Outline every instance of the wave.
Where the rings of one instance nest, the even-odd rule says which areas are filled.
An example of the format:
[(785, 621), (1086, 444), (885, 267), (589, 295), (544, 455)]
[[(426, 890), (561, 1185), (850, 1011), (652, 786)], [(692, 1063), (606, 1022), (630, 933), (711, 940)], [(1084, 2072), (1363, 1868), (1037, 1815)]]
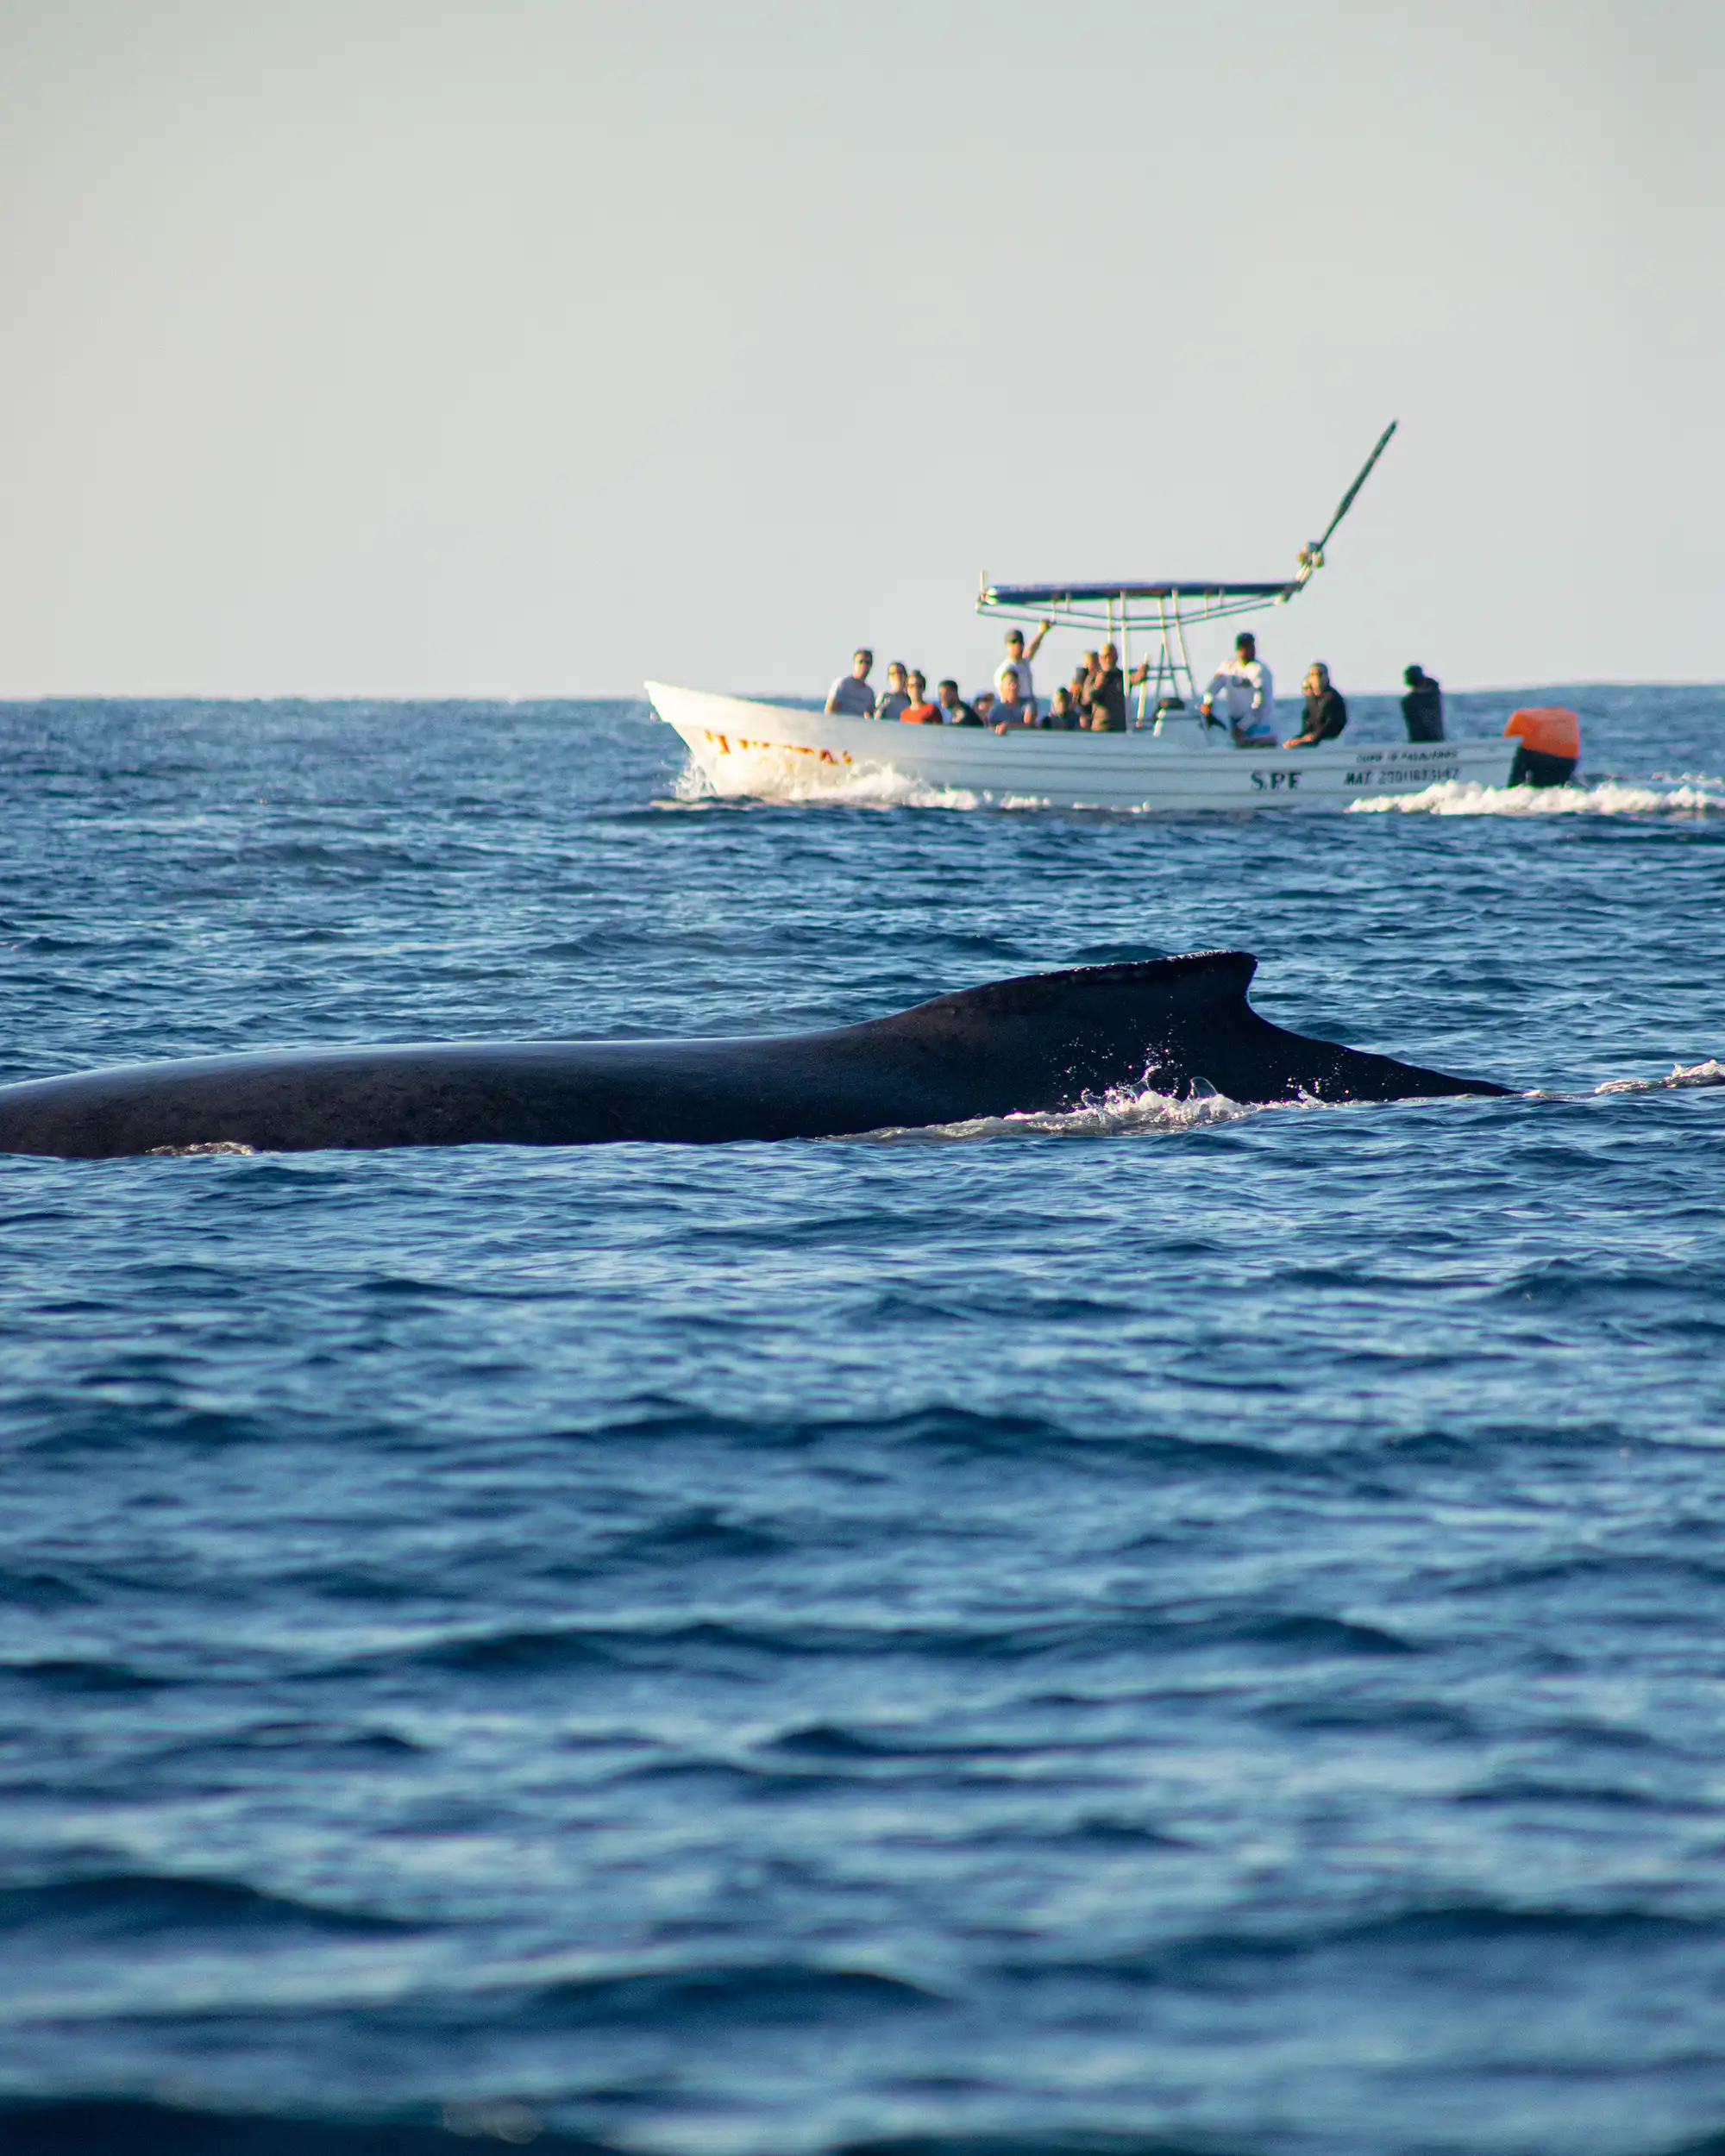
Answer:
[(1197, 1613), (1126, 1604), (1001, 1625), (925, 1622), (693, 1619), (683, 1623), (592, 1621), (533, 1627), (503, 1627), (373, 1650), (329, 1667), (356, 1674), (415, 1668), (524, 1681), (600, 1670), (735, 1673), (768, 1664), (814, 1664), (834, 1658), (1030, 1664), (1126, 1653), (1182, 1654), (1239, 1649), (1282, 1663), (1409, 1655), (1423, 1651), (1421, 1641), (1373, 1625), (1298, 1608), (1213, 1608)]
[(165, 1681), (147, 1675), (122, 1663), (96, 1658), (62, 1658), (0, 1662), (0, 1682), (29, 1683), (48, 1691), (77, 1694), (135, 1694), (159, 1689)]
[(698, 1967), (570, 1979), (541, 1989), (523, 2020), (536, 2026), (569, 2028), (634, 2023), (655, 2028), (684, 2021), (704, 2024), (731, 2023), (753, 2029), (766, 2025), (830, 2021), (861, 2010), (895, 2009), (935, 2003), (935, 1995), (906, 1980), (866, 1969), (834, 1969), (794, 1964)]
[[(1231, 1123), (1268, 1112), (1264, 1106), (1239, 1103), (1211, 1089), (1179, 1100), (1147, 1085), (1138, 1088), (1113, 1088), (1097, 1099), (1064, 1112), (1015, 1112), (1005, 1116), (969, 1119), (944, 1125), (890, 1127), (855, 1138), (846, 1138), (825, 1142), (838, 1144), (951, 1143), (1003, 1136), (1040, 1136), (1088, 1138), (1169, 1133)], [(1315, 1101), (1277, 1104), (1283, 1106), (1316, 1106)]]
[(116, 1873), (0, 1890), (0, 1933), (16, 1946), (22, 1935), (39, 1934), (61, 1949), (69, 1942), (139, 1941), (167, 1934), (242, 1933), (250, 1940), (265, 1932), (309, 1931), (322, 1935), (374, 1937), (421, 1928), (379, 1915), (333, 1908), (260, 1891), (238, 1881), (169, 1874)]
[(463, 2143), (534, 2147), (536, 2156), (607, 2156), (609, 2145), (549, 2129), (529, 2106), (510, 2102), (451, 2103), (443, 2107), (440, 2119), (415, 2122), (392, 2111), (382, 2118), (360, 2114), (314, 2117), (298, 2112), (244, 2112), (189, 2108), (149, 2100), (89, 2098), (49, 2103), (0, 2102), (0, 2140), (9, 2156), (448, 2156)]
[(1442, 781), (1414, 793), (1358, 800), (1350, 804), (1347, 813), (1423, 813), (1446, 816), (1498, 815), (1502, 816), (1611, 815), (1705, 812), (1725, 810), (1725, 780), (1686, 774), (1673, 780), (1633, 783), (1616, 779), (1558, 787), (1492, 787), (1469, 781)]
[(259, 1149), (248, 1144), (238, 1141), (206, 1141), (179, 1146), (166, 1145), (146, 1149), (146, 1156), (182, 1158), (232, 1156), (254, 1156)]
[[(1431, 1106), (1443, 1104), (1442, 1095), (1397, 1104), (1326, 1103), (1308, 1096), (1285, 1102), (1243, 1104), (1211, 1089), (1179, 1100), (1146, 1085), (1140, 1088), (1114, 1088), (1098, 1099), (1064, 1112), (1021, 1112), (925, 1126), (893, 1126), (872, 1132), (822, 1142), (838, 1144), (964, 1142), (982, 1138), (1029, 1135), (1088, 1138), (1138, 1135), (1163, 1135), (1234, 1123), (1267, 1114), (1364, 1106)], [(1711, 1058), (1692, 1066), (1674, 1065), (1671, 1073), (1659, 1079), (1622, 1079), (1603, 1082), (1585, 1097), (1530, 1092), (1523, 1099), (1546, 1100), (1725, 1086), (1725, 1062)]]
[(1484, 1898), (1417, 1906), (1351, 1923), (1317, 1924), (1303, 1929), (1223, 1932), (1189, 1934), (1144, 1950), (1078, 1962), (1033, 1959), (1002, 1962), (1001, 1973), (1019, 1983), (1112, 1981), (1124, 1985), (1208, 1984), (1233, 1971), (1267, 1973), (1270, 1965), (1341, 1953), (1382, 1963), (1452, 1948), (1457, 1966), (1535, 1942), (1572, 1952), (1622, 1950), (1644, 1955), (1715, 1946), (1720, 1934), (1717, 1923), (1647, 1908), (1574, 1908), (1512, 1902)]
[(888, 770), (843, 770), (828, 776), (812, 777), (808, 756), (792, 751), (756, 750), (736, 760), (745, 766), (750, 783), (745, 792), (720, 794), (692, 755), (677, 778), (670, 806), (822, 805), (889, 808), (906, 806), (969, 811), (982, 806), (1040, 806), (1040, 801), (1027, 798), (985, 796), (969, 789), (932, 786)]
[(1664, 1078), (1650, 1080), (1622, 1079), (1603, 1082), (1595, 1088), (1595, 1096), (1624, 1094), (1642, 1094), (1674, 1089), (1725, 1086), (1725, 1063), (1716, 1058), (1691, 1066), (1674, 1065), (1672, 1072)]

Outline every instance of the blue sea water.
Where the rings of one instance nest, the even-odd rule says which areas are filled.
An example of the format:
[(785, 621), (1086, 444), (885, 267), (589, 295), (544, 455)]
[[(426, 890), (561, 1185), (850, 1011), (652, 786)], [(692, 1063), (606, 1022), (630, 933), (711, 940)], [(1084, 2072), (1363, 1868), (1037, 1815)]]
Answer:
[[(749, 2156), (807, 2152), (1539, 2152), (1648, 2156), (1725, 2147), (1725, 1088), (1659, 1082), (1725, 1050), (1725, 690), (1582, 689), (1587, 790), (1476, 812), (1199, 818), (705, 803), (679, 796), (680, 745), (637, 705), (52, 704), (1, 707), (0, 1077), (281, 1043), (794, 1029), (875, 1016), (937, 992), (1070, 962), (1233, 944), (1259, 954), (1258, 1008), (1280, 1023), (1529, 1089), (1516, 1100), (1233, 1112), (1224, 1103), (785, 1145), (0, 1163), (0, 2146), (22, 2151), (423, 2151), (478, 2144)], [(1460, 728), (1496, 730), (1510, 698), (1454, 699)]]

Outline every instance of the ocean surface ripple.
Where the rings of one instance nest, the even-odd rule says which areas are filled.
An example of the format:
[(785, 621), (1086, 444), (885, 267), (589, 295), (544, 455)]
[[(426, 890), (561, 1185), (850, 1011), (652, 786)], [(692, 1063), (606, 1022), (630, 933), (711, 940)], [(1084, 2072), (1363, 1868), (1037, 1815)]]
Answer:
[[(1434, 799), (1431, 813), (1197, 818), (704, 802), (680, 785), (681, 747), (637, 705), (51, 704), (0, 707), (8, 788), (0, 1077), (278, 1044), (799, 1029), (877, 1015), (937, 992), (1061, 964), (1236, 944), (1261, 956), (1257, 1005), (1279, 1023), (1523, 1088), (1517, 1099), (1259, 1111), (1129, 1099), (1079, 1114), (775, 1147), (502, 1150), (0, 1164), (0, 2146), (22, 2152), (428, 2152), (471, 2144), (741, 2156), (816, 2152), (1653, 2156), (1725, 2148), (1725, 690), (1584, 689), (1586, 813)], [(1456, 699), (1461, 726), (1496, 729), (1514, 698)]]

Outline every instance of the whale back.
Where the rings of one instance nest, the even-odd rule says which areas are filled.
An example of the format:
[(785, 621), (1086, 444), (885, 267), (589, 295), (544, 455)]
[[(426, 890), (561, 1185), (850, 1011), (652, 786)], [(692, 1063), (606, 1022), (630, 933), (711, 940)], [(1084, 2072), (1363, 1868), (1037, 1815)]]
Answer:
[(94, 1157), (228, 1145), (273, 1150), (476, 1144), (712, 1143), (826, 1136), (1070, 1108), (1112, 1091), (1151, 1086), (1181, 1098), (1202, 1083), (1241, 1101), (1370, 1100), (1503, 1090), (1286, 1032), (1258, 1018), (1245, 999), (1257, 962), (1245, 952), (1215, 952), (1024, 977), (937, 998), (887, 1018), (809, 1035), (670, 1041), (463, 1043), (263, 1053), (101, 1070), (0, 1088), (0, 1150)]
[(1018, 1039), (1066, 1063), (1088, 1093), (1145, 1081), (1160, 1092), (1183, 1099), (1201, 1082), (1245, 1105), (1308, 1099), (1328, 1102), (1460, 1095), (1502, 1096), (1508, 1089), (1287, 1031), (1260, 1017), (1246, 999), (1258, 961), (1244, 951), (1216, 950), (1157, 960), (1089, 967), (1012, 980), (944, 996), (873, 1025), (876, 1030), (1000, 1054)]

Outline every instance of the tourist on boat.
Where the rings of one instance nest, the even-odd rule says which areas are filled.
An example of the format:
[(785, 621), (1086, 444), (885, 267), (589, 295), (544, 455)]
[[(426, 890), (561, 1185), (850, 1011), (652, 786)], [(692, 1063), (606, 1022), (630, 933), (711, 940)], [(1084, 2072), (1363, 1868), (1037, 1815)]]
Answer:
[(939, 683), (938, 692), (942, 722), (950, 725), (977, 727), (983, 724), (975, 709), (963, 699), (957, 681), (947, 678)]
[(825, 704), (825, 713), (867, 718), (875, 716), (875, 694), (867, 678), (873, 664), (873, 652), (861, 648), (854, 654), (852, 673), (834, 680)]
[(1226, 700), (1232, 739), (1238, 748), (1276, 746), (1273, 678), (1270, 668), (1257, 657), (1255, 637), (1248, 631), (1237, 636), (1234, 658), (1216, 671), (1201, 699), (1201, 713), (1207, 724), (1212, 721), (1214, 705), (1220, 696)]
[(1083, 724), (1082, 714), (1069, 687), (1062, 686), (1054, 692), (1047, 722), (1051, 730), (1070, 730), (1079, 729)]
[(1013, 627), (1006, 636), (1007, 655), (996, 670), (994, 680), (996, 692), (1004, 696), (1007, 676), (1010, 675), (1018, 680), (1020, 701), (1034, 712), (1036, 705), (1031, 665), (1053, 623), (1044, 618), (1027, 646), (1021, 630)]
[(1077, 716), (1077, 723), (1082, 725), (1084, 719), (1084, 707), (1087, 701), (1092, 673), (1091, 662), (1096, 655), (1087, 655), (1086, 661), (1075, 670), (1068, 692), (1070, 704)]
[(940, 707), (927, 699), (925, 677), (919, 670), (912, 670), (908, 677), (911, 700), (899, 715), (901, 722), (922, 724), (940, 724), (944, 723)]
[(906, 669), (902, 663), (894, 661), (889, 664), (888, 671), (888, 686), (875, 704), (875, 717), (881, 721), (896, 721), (911, 701)]
[(974, 700), (974, 708), (979, 720), (987, 726), (993, 724), (998, 700), (991, 691), (985, 691), (979, 693)]
[(1126, 691), (1116, 645), (1109, 642), (1101, 648), (1096, 668), (1088, 684), (1087, 701), (1087, 722), (1089, 730), (1116, 732), (1127, 730)]
[(998, 735), (1016, 732), (1025, 727), (1036, 727), (1040, 722), (1034, 705), (1025, 701), (1021, 693), (1018, 676), (1009, 669), (1004, 669), (1000, 677), (1000, 697), (994, 708), (994, 730)]
[(1345, 699), (1332, 686), (1329, 671), (1323, 662), (1314, 662), (1303, 681), (1304, 711), (1302, 732), (1283, 743), (1285, 749), (1314, 746), (1339, 736), (1346, 725), (1348, 716)]
[(1409, 665), (1403, 673), (1408, 692), (1400, 701), (1409, 742), (1440, 743), (1445, 739), (1443, 699), (1440, 683), (1416, 664)]

